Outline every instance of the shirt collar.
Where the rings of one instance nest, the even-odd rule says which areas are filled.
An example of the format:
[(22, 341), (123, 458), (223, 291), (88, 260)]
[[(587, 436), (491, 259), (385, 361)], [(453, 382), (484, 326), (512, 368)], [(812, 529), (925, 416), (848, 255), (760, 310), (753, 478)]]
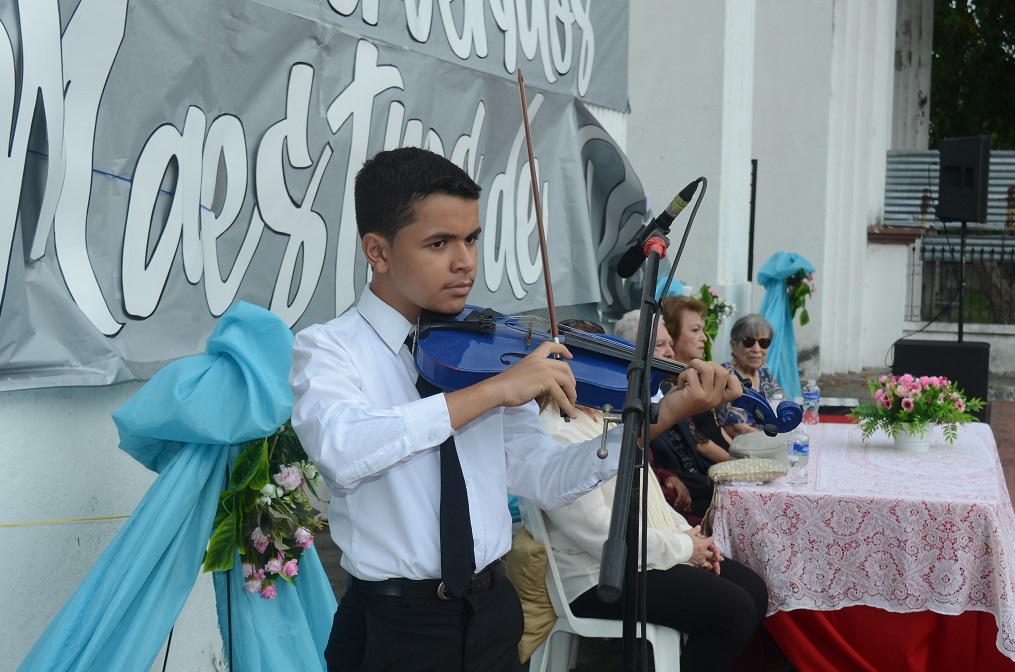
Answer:
[(357, 310), (371, 326), (393, 353), (398, 353), (406, 338), (415, 326), (391, 306), (373, 294), (368, 285), (363, 291), (357, 305)]

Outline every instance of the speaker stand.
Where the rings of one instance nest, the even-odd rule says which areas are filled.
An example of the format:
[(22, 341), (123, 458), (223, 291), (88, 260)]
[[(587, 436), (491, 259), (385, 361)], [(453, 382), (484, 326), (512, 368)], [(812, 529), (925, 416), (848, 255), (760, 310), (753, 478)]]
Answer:
[(964, 320), (964, 297), (966, 284), (965, 275), (966, 237), (967, 231), (967, 223), (964, 219), (961, 224), (960, 239), (960, 257), (959, 300), (958, 331), (958, 342), (963, 342)]

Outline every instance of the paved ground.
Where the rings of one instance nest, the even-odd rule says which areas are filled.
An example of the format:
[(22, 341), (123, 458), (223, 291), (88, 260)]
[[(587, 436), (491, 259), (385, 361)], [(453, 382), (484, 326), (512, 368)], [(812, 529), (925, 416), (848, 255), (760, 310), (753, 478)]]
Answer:
[[(1015, 404), (1015, 377), (992, 376), (990, 380), (990, 400), (987, 418), (994, 433), (1009, 492), (1015, 491)], [(610, 672), (620, 669), (622, 664), (621, 642), (617, 640), (583, 640), (579, 650), (577, 672)], [(818, 381), (824, 398), (864, 399), (870, 395), (865, 381), (871, 376), (876, 377), (888, 373), (888, 369), (869, 369), (859, 373), (823, 376)], [(340, 552), (326, 533), (318, 536), (317, 547), (337, 598), (345, 593), (345, 573), (339, 565)], [(765, 636), (756, 645), (766, 663), (763, 672), (784, 672), (792, 669), (769, 637)], [(844, 408), (832, 408), (827, 412), (844, 413)]]

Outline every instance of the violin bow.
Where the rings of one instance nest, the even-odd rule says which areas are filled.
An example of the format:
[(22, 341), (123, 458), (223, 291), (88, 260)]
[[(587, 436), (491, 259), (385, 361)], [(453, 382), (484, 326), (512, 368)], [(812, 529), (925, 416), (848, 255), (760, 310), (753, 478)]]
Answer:
[(523, 77), (520, 67), (517, 71), (517, 77), (529, 163), (531, 184), (540, 244), (540, 249), (552, 340), (556, 343), (560, 343), (559, 333), (553, 296), (545, 231), (542, 218), (542, 212), (537, 174), (531, 137), (530, 123)]

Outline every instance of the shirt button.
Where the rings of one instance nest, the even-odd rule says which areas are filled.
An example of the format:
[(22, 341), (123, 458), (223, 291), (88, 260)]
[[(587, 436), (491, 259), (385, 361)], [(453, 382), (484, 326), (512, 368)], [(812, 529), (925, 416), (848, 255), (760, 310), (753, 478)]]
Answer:
[(435, 432), (431, 431), (428, 435), (428, 440), (435, 441), (437, 436)]

